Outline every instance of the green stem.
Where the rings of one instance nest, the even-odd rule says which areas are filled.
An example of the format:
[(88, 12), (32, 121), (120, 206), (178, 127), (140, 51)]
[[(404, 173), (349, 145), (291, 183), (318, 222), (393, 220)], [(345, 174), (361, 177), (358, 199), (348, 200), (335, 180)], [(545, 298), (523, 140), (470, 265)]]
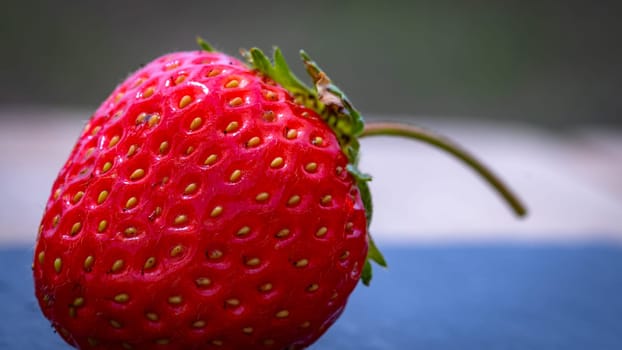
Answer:
[(399, 123), (383, 122), (377, 122), (375, 123), (367, 123), (360, 137), (379, 136), (400, 136), (421, 141), (441, 149), (458, 158), (484, 178), (504, 199), (518, 216), (522, 216), (526, 215), (526, 208), (519, 199), (502, 180), (480, 161), (461, 147), (448, 140), (447, 138), (416, 126)]

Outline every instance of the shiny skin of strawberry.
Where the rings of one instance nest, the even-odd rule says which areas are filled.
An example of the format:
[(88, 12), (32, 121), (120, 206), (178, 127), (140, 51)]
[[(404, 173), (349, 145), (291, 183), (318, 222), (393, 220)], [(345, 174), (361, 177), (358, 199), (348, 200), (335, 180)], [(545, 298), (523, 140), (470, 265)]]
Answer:
[(301, 349), (315, 341), (340, 316), (349, 295), (360, 279), (368, 248), (365, 212), (356, 183), (346, 169), (348, 162), (333, 132), (314, 111), (296, 104), (287, 91), (231, 57), (220, 53), (198, 51), (169, 54), (148, 64), (124, 81), (93, 115), (56, 180), (40, 226), (33, 265), (36, 295), (43, 312), (66, 342), (81, 349)]

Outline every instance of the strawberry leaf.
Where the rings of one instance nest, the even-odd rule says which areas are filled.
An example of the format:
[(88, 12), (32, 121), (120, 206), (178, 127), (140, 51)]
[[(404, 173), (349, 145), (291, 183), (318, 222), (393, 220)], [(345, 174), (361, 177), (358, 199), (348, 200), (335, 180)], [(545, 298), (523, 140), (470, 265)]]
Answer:
[(361, 276), (361, 281), (365, 286), (369, 286), (373, 275), (372, 261), (383, 267), (387, 267), (386, 261), (370, 235), (368, 233), (368, 238), (369, 248), (367, 258), (364, 265)]
[(358, 160), (359, 144), (357, 138), (362, 132), (364, 128), (363, 118), (342, 91), (335, 85), (331, 81), (321, 68), (302, 50), (300, 54), (314, 85), (314, 89), (309, 88), (297, 78), (288, 65), (280, 49), (275, 47), (272, 60), (261, 50), (257, 48), (253, 48), (244, 53), (251, 66), (292, 93), (297, 102), (318, 112), (335, 133), (344, 152), (352, 164), (357, 164)]
[(387, 268), (387, 264), (385, 259), (383, 255), (378, 248), (373, 239), (371, 235), (368, 235), (368, 238), (369, 248), (367, 256), (368, 260), (374, 261), (376, 263), (380, 266)]
[[(279, 84), (289, 91), (301, 102), (314, 100), (316, 96), (315, 92), (313, 91), (298, 79), (290, 69), (280, 49), (278, 47), (274, 49), (272, 62), (259, 48), (251, 48), (247, 56), (252, 67)], [(308, 107), (313, 108), (306, 103), (303, 103)]]
[(197, 37), (197, 43), (200, 47), (203, 50), (209, 52), (213, 52), (215, 51), (213, 47), (206, 41), (202, 38), (201, 37)]
[(359, 112), (355, 109), (345, 94), (336, 86), (319, 66), (306, 52), (300, 50), (300, 54), (307, 71), (313, 81), (317, 95), (319, 111), (322, 116), (338, 137), (340, 143), (351, 163), (356, 165), (358, 161), (359, 144), (357, 138), (362, 132), (364, 128), (364, 122), (362, 117)]
[(347, 165), (347, 169), (354, 178), (356, 182), (360, 192), (362, 201), (365, 208), (368, 227), (371, 222), (373, 210), (373, 206), (371, 194), (367, 182), (371, 181), (372, 177), (368, 174), (362, 173), (357, 167), (352, 164)]
[(372, 179), (371, 175), (362, 172), (355, 166), (351, 164), (347, 165), (347, 169), (355, 178), (356, 179), (361, 181), (368, 182), (372, 180)]
[(366, 260), (362, 271), (361, 278), (362, 283), (366, 286), (369, 286), (372, 278), (372, 267), (369, 261), (370, 260)]

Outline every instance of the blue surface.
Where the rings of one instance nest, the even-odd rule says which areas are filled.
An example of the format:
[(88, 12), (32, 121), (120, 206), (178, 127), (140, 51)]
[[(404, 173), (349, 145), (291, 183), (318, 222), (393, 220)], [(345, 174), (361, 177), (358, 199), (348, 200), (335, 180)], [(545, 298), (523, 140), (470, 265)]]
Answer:
[[(486, 246), (420, 246), (384, 249), (391, 268), (385, 271), (377, 269), (370, 288), (359, 286), (354, 293), (344, 315), (312, 349), (364, 350), (369, 349), (515, 349), (622, 349), (622, 247), (595, 245), (571, 246), (490, 245)], [(31, 250), (27, 248), (0, 249), (0, 349), (39, 349), (52, 350), (69, 349), (52, 330), (40, 313), (33, 297), (30, 269)]]

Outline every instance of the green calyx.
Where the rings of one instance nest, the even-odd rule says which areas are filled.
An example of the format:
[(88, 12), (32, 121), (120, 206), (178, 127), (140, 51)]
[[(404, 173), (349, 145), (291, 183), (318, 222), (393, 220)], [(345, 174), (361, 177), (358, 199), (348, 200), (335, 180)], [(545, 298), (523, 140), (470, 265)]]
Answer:
[(196, 42), (197, 40), (197, 43), (202, 50), (208, 52), (213, 52), (215, 51), (213, 47), (206, 41), (202, 38), (201, 37), (197, 37)]
[[(363, 173), (358, 169), (359, 145), (358, 137), (362, 134), (365, 125), (362, 117), (341, 89), (334, 85), (330, 79), (317, 63), (313, 61), (307, 53), (301, 50), (300, 55), (307, 71), (312, 81), (313, 87), (309, 87), (298, 78), (291, 70), (279, 48), (275, 46), (271, 60), (261, 49), (255, 48), (241, 52), (251, 67), (289, 91), (297, 103), (305, 106), (317, 112), (333, 131), (337, 137), (342, 150), (347, 157), (349, 162), (347, 169), (356, 181), (365, 208), (368, 228), (372, 217), (372, 201), (368, 183), (372, 178), (368, 175)], [(367, 259), (361, 277), (363, 283), (369, 286), (372, 276), (371, 260), (381, 266), (386, 267), (386, 261), (369, 234), (368, 235), (369, 245)], [(215, 51), (210, 44), (198, 37), (197, 42), (204, 51)]]
[(364, 122), (362, 116), (353, 106), (345, 94), (335, 85), (331, 81), (325, 73), (304, 51), (299, 52), (306, 69), (312, 80), (313, 88), (309, 87), (299, 80), (290, 69), (280, 49), (275, 47), (272, 60), (257, 48), (250, 49), (245, 55), (251, 67), (273, 80), (289, 91), (294, 97), (296, 102), (316, 111), (335, 133), (344, 152), (348, 157), (350, 164), (357, 165), (359, 149), (358, 136), (364, 131)]

